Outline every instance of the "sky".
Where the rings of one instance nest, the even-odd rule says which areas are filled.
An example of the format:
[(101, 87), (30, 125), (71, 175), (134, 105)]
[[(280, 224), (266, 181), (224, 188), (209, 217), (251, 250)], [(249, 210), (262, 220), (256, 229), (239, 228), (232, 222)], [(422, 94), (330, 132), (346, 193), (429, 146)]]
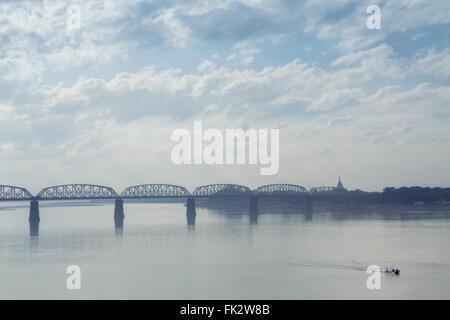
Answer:
[[(166, 183), (186, 186), (190, 191), (196, 186), (215, 183), (234, 183), (254, 187), (275, 183), (291, 183), (307, 187), (336, 185), (339, 175), (348, 189), (380, 190), (388, 186), (450, 186), (450, 0), (306, 0), (194, 0), (166, 1), (153, 0), (71, 1), (0, 1), (0, 184), (27, 187), (33, 194), (46, 186), (74, 183), (89, 183), (111, 186), (120, 192), (127, 186), (150, 183)], [(170, 157), (174, 142), (170, 139), (173, 131), (180, 128), (193, 130), (194, 120), (202, 120), (204, 128), (280, 129), (280, 165), (278, 175), (262, 176), (257, 165), (174, 165)], [(367, 29), (369, 5), (378, 5), (381, 9), (381, 29)], [(80, 28), (68, 28), (69, 8), (75, 5), (80, 9)]]

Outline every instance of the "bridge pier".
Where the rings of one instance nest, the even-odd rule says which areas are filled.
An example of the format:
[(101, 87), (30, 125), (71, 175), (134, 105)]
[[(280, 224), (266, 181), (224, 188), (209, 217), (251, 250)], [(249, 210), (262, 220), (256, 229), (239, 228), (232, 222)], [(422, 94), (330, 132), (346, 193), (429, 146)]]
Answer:
[(37, 236), (39, 233), (39, 225), (40, 221), (39, 210), (39, 202), (36, 200), (32, 200), (30, 203), (29, 221), (30, 231), (30, 235), (33, 236)]
[(249, 204), (249, 209), (250, 223), (253, 224), (257, 224), (258, 214), (258, 200), (257, 196), (253, 195), (250, 197)]
[(187, 224), (188, 226), (193, 225), (195, 225), (196, 215), (195, 202), (195, 198), (193, 197), (188, 197), (187, 199), (186, 206), (187, 210), (186, 212)]
[(123, 227), (124, 215), (124, 211), (123, 200), (121, 199), (116, 199), (115, 202), (114, 218), (115, 224), (115, 228), (118, 229), (122, 229)]

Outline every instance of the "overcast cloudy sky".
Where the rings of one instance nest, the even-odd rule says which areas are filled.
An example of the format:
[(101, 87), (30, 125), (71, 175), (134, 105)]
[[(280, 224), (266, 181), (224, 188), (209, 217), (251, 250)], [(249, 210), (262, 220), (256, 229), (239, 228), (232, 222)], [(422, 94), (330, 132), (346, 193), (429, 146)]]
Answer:
[[(416, 185), (431, 186), (450, 186), (450, 0), (335, 0), (255, 0), (167, 1), (153, 0), (73, 1), (1, 1), (0, 7), (0, 183), (24, 186), (36, 193), (43, 186), (68, 183), (93, 183), (110, 185), (120, 191), (126, 186), (145, 183), (174, 183), (191, 188), (197, 185), (226, 182), (243, 184), (252, 187), (264, 184), (286, 182), (306, 186), (335, 185), (339, 176), (343, 177), (344, 186), (352, 189), (379, 190), (386, 186)], [(276, 176), (260, 176), (259, 166), (175, 166), (170, 160), (172, 130), (178, 128), (193, 129), (193, 120), (203, 120), (205, 128), (280, 128), (280, 171)], [(366, 27), (367, 7), (372, 4), (381, 6), (381, 30), (370, 30)], [(81, 10), (81, 29), (66, 29), (69, 5), (78, 5)]]

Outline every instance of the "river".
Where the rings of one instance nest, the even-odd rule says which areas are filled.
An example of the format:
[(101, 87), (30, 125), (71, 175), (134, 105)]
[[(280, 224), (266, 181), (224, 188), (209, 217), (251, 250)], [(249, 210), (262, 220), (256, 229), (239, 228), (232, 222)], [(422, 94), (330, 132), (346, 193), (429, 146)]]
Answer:
[[(125, 218), (123, 231), (114, 230), (114, 205), (110, 203), (41, 203), (39, 236), (30, 236), (28, 221), (29, 208), (27, 203), (0, 203), (0, 299), (450, 299), (450, 209), (421, 206), (405, 208), (315, 208), (311, 215), (296, 204), (260, 204), (257, 219), (250, 219), (247, 203), (223, 203), (196, 207), (195, 227), (186, 224), (186, 207), (181, 203), (125, 203)], [(381, 290), (368, 290), (366, 268), (370, 265), (399, 267), (401, 276), (381, 273)], [(78, 265), (81, 271), (81, 290), (69, 290), (66, 285), (68, 265)]]

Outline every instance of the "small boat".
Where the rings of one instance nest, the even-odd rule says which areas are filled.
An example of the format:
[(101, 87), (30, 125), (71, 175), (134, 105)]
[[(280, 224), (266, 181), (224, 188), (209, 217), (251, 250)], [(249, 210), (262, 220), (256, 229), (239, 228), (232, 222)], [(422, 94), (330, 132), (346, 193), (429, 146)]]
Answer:
[(386, 268), (382, 271), (385, 273), (390, 273), (395, 275), (399, 275), (400, 274), (400, 270), (398, 269), (394, 269), (394, 268), (390, 270), (391, 269)]

